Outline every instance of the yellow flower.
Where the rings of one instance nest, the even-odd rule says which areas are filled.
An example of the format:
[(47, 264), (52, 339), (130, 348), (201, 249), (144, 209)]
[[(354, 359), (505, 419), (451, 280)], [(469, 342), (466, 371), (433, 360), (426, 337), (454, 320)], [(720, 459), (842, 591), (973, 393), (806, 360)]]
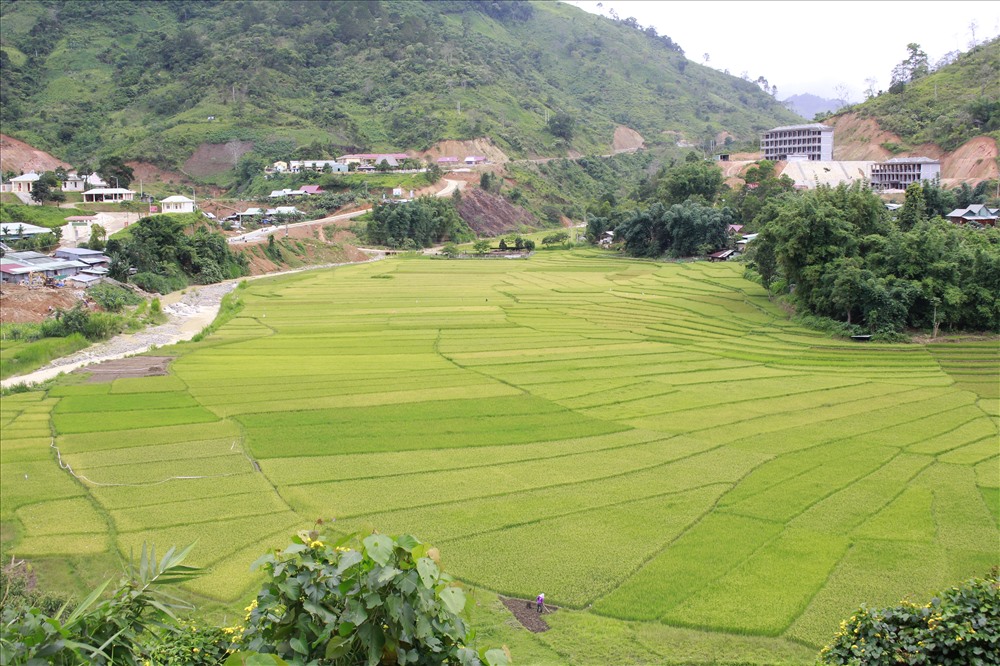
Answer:
[(309, 543), (309, 547), (312, 548), (318, 548), (323, 546), (322, 542), (318, 540), (314, 540)]
[(200, 651), (200, 649), (196, 647), (192, 649), (193, 653), (199, 653)]

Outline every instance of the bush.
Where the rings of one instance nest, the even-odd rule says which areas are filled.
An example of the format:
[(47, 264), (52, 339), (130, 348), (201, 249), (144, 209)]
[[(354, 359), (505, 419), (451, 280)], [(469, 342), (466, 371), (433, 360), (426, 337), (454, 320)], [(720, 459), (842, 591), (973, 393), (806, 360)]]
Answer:
[(465, 645), (472, 637), (460, 615), (466, 603), (464, 591), (440, 568), (438, 551), (408, 535), (395, 538), (374, 533), (362, 539), (353, 535), (328, 544), (317, 531), (303, 531), (293, 538), (293, 543), (278, 555), (266, 555), (257, 561), (269, 577), (250, 609), (243, 640), (250, 651), (273, 654), (296, 663), (331, 662), (349, 664), (486, 664), (497, 666), (509, 663), (504, 651), (498, 649), (476, 652)]
[(173, 276), (169, 277), (150, 272), (142, 272), (132, 276), (132, 282), (145, 291), (151, 293), (167, 294), (185, 287), (188, 284), (184, 278)]
[(906, 601), (893, 608), (872, 610), (863, 606), (848, 620), (843, 622), (832, 644), (820, 651), (821, 664), (880, 666), (899, 664), (933, 664), (937, 666), (981, 666), (1000, 663), (1000, 586), (995, 568), (986, 579), (972, 579), (933, 598), (923, 606)]
[(136, 305), (143, 301), (141, 297), (129, 290), (113, 284), (105, 283), (91, 287), (87, 290), (87, 294), (96, 301), (101, 308), (110, 312), (120, 312), (127, 306)]

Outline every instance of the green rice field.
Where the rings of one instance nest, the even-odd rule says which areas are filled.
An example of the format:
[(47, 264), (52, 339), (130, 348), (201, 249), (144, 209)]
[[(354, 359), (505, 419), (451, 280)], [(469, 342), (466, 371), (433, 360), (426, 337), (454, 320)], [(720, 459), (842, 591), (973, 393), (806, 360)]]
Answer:
[[(485, 640), (509, 644), (517, 664), (808, 664), (855, 608), (922, 598), (1000, 564), (1000, 345), (995, 341), (868, 345), (832, 338), (796, 325), (732, 264), (662, 264), (609, 257), (591, 249), (540, 253), (528, 261), (448, 261), (407, 257), (252, 282), (237, 292), (243, 309), (206, 339), (155, 352), (176, 354), (168, 376), (96, 384), (65, 380), (49, 390), (10, 395), (2, 400), (1, 505), (5, 551), (43, 563), (40, 570), (70, 579), (151, 542), (163, 547), (197, 542), (192, 558), (208, 572), (188, 586), (199, 605), (220, 615), (237, 613), (260, 585), (249, 564), (319, 518), (334, 519), (333, 529), (410, 533), (441, 548), (446, 569), (475, 590), (472, 620)], [(515, 628), (495, 594), (533, 598), (540, 592), (561, 611), (545, 617), (553, 629), (536, 635)]]

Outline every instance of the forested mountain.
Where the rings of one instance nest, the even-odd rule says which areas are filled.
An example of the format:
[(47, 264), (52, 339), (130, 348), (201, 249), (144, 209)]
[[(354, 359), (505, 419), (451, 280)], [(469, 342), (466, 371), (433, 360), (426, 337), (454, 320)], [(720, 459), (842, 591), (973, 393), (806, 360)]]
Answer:
[(875, 119), (881, 129), (894, 133), (909, 145), (933, 143), (950, 152), (974, 136), (987, 135), (1000, 142), (1000, 38), (976, 46), (965, 53), (953, 53), (932, 67), (925, 52), (916, 44), (908, 45), (908, 57), (893, 69), (891, 85), (887, 91), (880, 91), (866, 101), (847, 110), (862, 117)]
[(333, 154), (341, 150), (425, 150), (438, 140), (488, 137), (510, 156), (609, 153), (615, 126), (625, 125), (640, 132), (648, 142), (683, 140), (697, 145), (727, 132), (737, 139), (752, 139), (761, 129), (799, 119), (756, 85), (687, 60), (678, 44), (654, 30), (596, 16), (562, 3), (436, 0), (432, 2), (348, 1), (259, 1), (3, 0), (0, 27), (3, 131), (74, 163), (115, 155), (177, 169), (204, 143), (230, 147), (233, 167), (252, 145), (255, 159), (287, 158), (298, 146)]

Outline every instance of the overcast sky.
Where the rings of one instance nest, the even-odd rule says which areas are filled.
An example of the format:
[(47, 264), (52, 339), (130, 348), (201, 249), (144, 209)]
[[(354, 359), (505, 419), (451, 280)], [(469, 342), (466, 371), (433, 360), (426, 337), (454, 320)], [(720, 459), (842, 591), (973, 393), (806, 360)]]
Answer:
[(967, 51), (972, 38), (969, 25), (975, 20), (977, 42), (1000, 35), (1000, 3), (984, 1), (828, 2), (804, 0), (797, 2), (666, 1), (572, 0), (568, 3), (607, 17), (610, 8), (622, 19), (634, 16), (643, 27), (651, 25), (682, 46), (688, 59), (705, 65), (703, 54), (709, 54), (708, 66), (739, 76), (745, 71), (755, 80), (762, 75), (777, 88), (779, 100), (795, 94), (810, 93), (829, 98), (839, 98), (835, 88), (846, 85), (852, 102), (862, 101), (867, 78), (877, 78), (876, 90), (888, 88), (892, 68), (907, 57), (906, 45), (915, 41), (928, 55), (932, 66), (949, 51)]

